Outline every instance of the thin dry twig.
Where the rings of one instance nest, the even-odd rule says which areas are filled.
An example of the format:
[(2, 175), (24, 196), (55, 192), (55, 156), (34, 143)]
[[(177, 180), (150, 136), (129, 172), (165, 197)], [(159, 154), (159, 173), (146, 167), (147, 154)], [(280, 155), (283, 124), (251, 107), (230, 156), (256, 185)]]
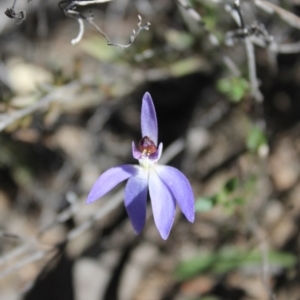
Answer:
[(300, 51), (300, 40), (299, 42), (288, 44), (284, 44), (278, 45), (274, 43), (271, 47), (272, 51), (274, 51), (276, 53), (284, 54), (288, 54), (299, 53)]
[(263, 101), (263, 96), (259, 89), (259, 84), (257, 79), (256, 70), (255, 52), (254, 47), (250, 39), (249, 38), (245, 38), (245, 44), (247, 56), (248, 68), (249, 78), (250, 84), (251, 94), (256, 101), (261, 102)]
[[(84, 21), (86, 21), (92, 25), (107, 41), (107, 45), (119, 47), (123, 49), (130, 47), (131, 45), (142, 30), (148, 30), (151, 24), (148, 22), (142, 26), (142, 16), (138, 15), (139, 22), (138, 23), (138, 29), (133, 31), (129, 38), (129, 42), (126, 44), (115, 43), (111, 41), (107, 35), (93, 20), (93, 15), (91, 14), (89, 18), (85, 16), (76, 10), (78, 6), (84, 6), (101, 3), (108, 2), (112, 0), (93, 0), (81, 1), (67, 0), (65, 1), (60, 1), (58, 6), (62, 9), (66, 16), (77, 19), (79, 26), (79, 32), (76, 38), (72, 39), (71, 43), (74, 45), (81, 41), (84, 33)], [(68, 4), (64, 7), (63, 6), (64, 4)]]
[(26, 257), (25, 258), (18, 261), (11, 267), (8, 269), (6, 269), (0, 273), (0, 279), (5, 277), (22, 268), (36, 261), (40, 260), (44, 257), (46, 256), (47, 252), (43, 251), (39, 250), (41, 251), (36, 251)]
[(102, 31), (100, 27), (95, 24), (92, 19), (88, 19), (88, 22), (94, 26), (100, 33), (100, 34), (104, 36), (107, 42), (107, 45), (112, 46), (116, 46), (122, 48), (120, 49), (124, 49), (130, 47), (131, 45), (135, 40), (141, 31), (145, 30), (149, 30), (151, 23), (149, 22), (145, 23), (147, 24), (142, 25), (142, 18), (139, 14), (138, 16), (139, 21), (138, 24), (138, 29), (136, 30), (133, 29), (133, 33), (131, 34), (129, 38), (129, 42), (126, 44), (122, 44), (111, 42), (107, 35)]
[(234, 76), (240, 76), (240, 72), (235, 64), (229, 56), (223, 53), (220, 43), (217, 37), (212, 32), (208, 30), (199, 13), (185, 0), (176, 0), (177, 4), (185, 10), (189, 15), (199, 26), (203, 28), (204, 31), (208, 36), (210, 43), (216, 48), (220, 49), (221, 51), (222, 59), (224, 63)]
[(79, 29), (78, 36), (75, 38), (71, 40), (71, 44), (74, 45), (80, 42), (83, 36), (84, 32), (84, 24), (83, 19), (80, 18), (78, 19), (77, 20), (79, 24)]
[(262, 265), (262, 269), (261, 267), (262, 273), (262, 282), (265, 289), (268, 295), (269, 300), (276, 300), (277, 298), (274, 293), (270, 287), (270, 269), (268, 255), (268, 249), (267, 236), (254, 220), (251, 221), (250, 228), (251, 230), (258, 240), (259, 242), (259, 248), (261, 253)]
[(0, 132), (2, 131), (10, 125), (16, 122), (22, 118), (31, 114), (36, 111), (44, 109), (48, 107), (50, 103), (57, 101), (60, 99), (66, 100), (66, 97), (69, 98), (72, 90), (74, 94), (74, 92), (79, 89), (79, 81), (74, 81), (64, 86), (59, 88), (55, 88), (54, 90), (34, 104), (30, 106), (24, 108), (13, 112), (12, 113), (0, 114)]
[(239, 19), (238, 26), (241, 28), (237, 30), (236, 33), (238, 37), (244, 40), (246, 50), (248, 66), (248, 69), (250, 85), (251, 94), (254, 98), (256, 101), (261, 102), (263, 101), (263, 96), (259, 89), (259, 84), (257, 79), (256, 68), (255, 52), (254, 47), (252, 41), (249, 37), (253, 34), (252, 33), (246, 26), (244, 20), (242, 12), (240, 5), (240, 1), (236, 0), (234, 3), (233, 9), (237, 12), (237, 15)]
[[(268, 33), (262, 24), (258, 24), (259, 23), (255, 22), (245, 31), (240, 31), (238, 35), (248, 35), (252, 32), (250, 38), (253, 44), (254, 44), (267, 49), (271, 57), (269, 57), (269, 61), (274, 64), (274, 55), (270, 52), (285, 54), (300, 53), (300, 42), (297, 42), (289, 44), (280, 44), (276, 43), (275, 39), (270, 35)], [(274, 4), (264, 0), (252, 0), (255, 6), (270, 14), (276, 14), (284, 21), (293, 28), (300, 29), (300, 18), (296, 15), (291, 12), (284, 9)], [(229, 12), (240, 28), (241, 26), (240, 19), (238, 14), (226, 0), (210, 0), (216, 3), (221, 3), (225, 6), (225, 10)], [(227, 35), (227, 43), (231, 44), (230, 38), (233, 32), (229, 32)], [(253, 35), (253, 33), (258, 34), (260, 35)], [(259, 26), (257, 28), (257, 23)]]
[[(17, 258), (18, 257), (31, 250), (34, 249), (33, 244), (35, 244), (35, 241), (28, 241), (27, 239), (26, 243), (19, 246), (13, 250), (5, 254), (0, 257), (0, 267), (10, 261)], [(18, 238), (22, 239), (21, 237)]]
[[(12, 19), (16, 19), (18, 20), (17, 24), (19, 25), (24, 21), (26, 20), (26, 11), (24, 10), (15, 10), (15, 6), (17, 2), (17, 0), (14, 0), (13, 4), (11, 8), (7, 8), (7, 10), (5, 12), (6, 16)], [(26, 1), (28, 2), (32, 1), (30, 0)]]
[(266, 12), (270, 14), (276, 14), (284, 21), (289, 25), (297, 29), (300, 29), (300, 18), (294, 14), (270, 2), (263, 0), (253, 0), (255, 5), (260, 8), (262, 9)]

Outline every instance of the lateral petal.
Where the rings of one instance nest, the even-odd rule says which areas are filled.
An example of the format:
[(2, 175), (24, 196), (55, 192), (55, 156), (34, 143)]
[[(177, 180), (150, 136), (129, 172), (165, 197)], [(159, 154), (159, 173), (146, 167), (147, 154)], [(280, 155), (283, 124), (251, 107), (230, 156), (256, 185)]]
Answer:
[(132, 142), (132, 154), (134, 158), (138, 160), (142, 158), (143, 155), (142, 154), (136, 147), (134, 142)]
[(175, 200), (172, 194), (164, 183), (160, 178), (156, 172), (154, 168), (149, 173), (149, 190), (151, 201), (154, 219), (157, 228), (162, 238), (166, 240), (168, 238), (174, 219), (175, 215), (176, 205)]
[(190, 222), (194, 222), (195, 216), (194, 199), (194, 195), (190, 184), (188, 180), (184, 174), (177, 169), (173, 167), (169, 166), (158, 165), (156, 168), (158, 175), (161, 179), (168, 187), (170, 189), (183, 213)]
[(116, 186), (116, 185), (125, 180), (137, 174), (139, 170), (140, 166), (130, 165), (123, 165), (115, 167), (109, 169), (102, 174), (97, 180), (93, 186), (89, 194), (86, 202), (89, 204), (97, 200), (103, 196)]
[(146, 218), (146, 207), (148, 184), (148, 172), (143, 170), (136, 176), (131, 177), (128, 181), (126, 185), (125, 192), (125, 206), (130, 219), (136, 234), (139, 234), (142, 230), (145, 224)]
[(154, 105), (151, 96), (148, 92), (146, 92), (143, 97), (142, 103), (141, 118), (141, 123), (142, 137), (148, 136), (155, 144), (157, 147), (158, 139), (158, 130), (157, 119)]
[(150, 157), (149, 157), (152, 161), (157, 162), (160, 158), (161, 157), (163, 148), (163, 145), (164, 144), (160, 143), (156, 152), (150, 155)]

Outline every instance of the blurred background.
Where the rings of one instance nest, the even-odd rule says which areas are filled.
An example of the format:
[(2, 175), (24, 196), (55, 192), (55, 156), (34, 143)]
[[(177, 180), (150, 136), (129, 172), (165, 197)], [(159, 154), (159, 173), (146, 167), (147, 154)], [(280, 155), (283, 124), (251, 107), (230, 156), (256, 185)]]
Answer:
[[(300, 88), (299, 1), (243, 1), (240, 8), (230, 1), (198, 0), (117, 0), (72, 8), (86, 18), (83, 37), (74, 46), (70, 42), (78, 37), (80, 21), (76, 18), (68, 18), (58, 6), (58, 1), (34, 0), (19, 0), (14, 7), (15, 16), (27, 16), (19, 26), (20, 18), (9, 18), (3, 13), (14, 4), (12, 0), (2, 0), (0, 6), (0, 300), (115, 300), (240, 300), (261, 299), (300, 300), (299, 269), (300, 177)], [(177, 167), (189, 178), (195, 195), (196, 221), (191, 225), (178, 210), (168, 241), (162, 240), (154, 224), (150, 205), (148, 205), (146, 226), (139, 236), (135, 236), (123, 204), (123, 184), (119, 186), (101, 200), (87, 206), (85, 200), (95, 180), (108, 168), (125, 163), (136, 163), (131, 154), (131, 142), (140, 140), (140, 113), (142, 96), (148, 90), (152, 96), (158, 116), (159, 139), (164, 145), (164, 163)], [(141, 25), (151, 22), (150, 30), (141, 30), (131, 46), (125, 49), (110, 46), (93, 24), (97, 24), (114, 43), (127, 44), (133, 29), (138, 30), (139, 14), (142, 18)], [(64, 8), (73, 1), (65, 1)]]

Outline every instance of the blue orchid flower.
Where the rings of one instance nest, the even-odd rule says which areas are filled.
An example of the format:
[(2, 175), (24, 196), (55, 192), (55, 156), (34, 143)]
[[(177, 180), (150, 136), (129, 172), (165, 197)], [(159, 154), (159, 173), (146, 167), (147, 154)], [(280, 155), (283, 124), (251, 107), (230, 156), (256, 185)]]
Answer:
[(158, 165), (157, 163), (162, 153), (163, 144), (161, 142), (157, 148), (158, 138), (158, 130), (156, 114), (153, 102), (150, 93), (146, 92), (143, 98), (142, 105), (141, 120), (142, 138), (137, 148), (133, 141), (132, 146), (132, 151), (133, 157), (139, 161), (139, 165), (122, 165), (115, 167), (109, 169), (101, 175), (95, 183), (90, 192), (87, 199), (87, 203), (90, 204), (103, 196), (121, 182), (128, 179), (125, 189), (125, 206), (135, 232), (139, 234), (142, 230), (145, 224), (146, 216), (146, 207), (148, 191), (150, 196), (155, 224), (162, 238), (167, 240), (174, 220), (177, 202), (181, 210), (189, 222), (194, 222), (195, 215), (194, 204), (194, 195), (190, 184), (185, 175), (175, 168), (170, 166)]

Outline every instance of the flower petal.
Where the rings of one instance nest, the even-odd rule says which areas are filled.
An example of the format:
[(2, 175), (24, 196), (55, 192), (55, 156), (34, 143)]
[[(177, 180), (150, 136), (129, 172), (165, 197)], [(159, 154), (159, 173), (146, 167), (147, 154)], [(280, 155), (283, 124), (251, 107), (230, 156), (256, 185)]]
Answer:
[(188, 180), (184, 174), (175, 168), (169, 166), (158, 165), (156, 168), (158, 175), (161, 179), (168, 187), (170, 189), (183, 213), (190, 222), (194, 222), (195, 217), (194, 198), (193, 192), (190, 184)]
[(170, 230), (173, 224), (175, 214), (176, 206), (175, 200), (172, 194), (164, 183), (156, 173), (155, 169), (151, 169), (149, 173), (149, 190), (153, 212), (154, 220), (157, 228), (162, 238), (166, 240), (169, 236)]
[(162, 152), (163, 148), (163, 144), (161, 143), (160, 143), (158, 148), (157, 151), (149, 156), (150, 160), (156, 162), (160, 159)]
[(142, 158), (142, 154), (136, 147), (134, 142), (132, 142), (132, 154), (134, 158), (138, 160)]
[(93, 186), (89, 194), (86, 202), (89, 204), (95, 201), (103, 196), (116, 186), (116, 185), (125, 180), (137, 174), (139, 170), (140, 167), (133, 165), (122, 165), (115, 167), (111, 168), (102, 174), (97, 180)]
[(148, 136), (153, 142), (154, 142), (156, 146), (158, 142), (158, 128), (156, 114), (153, 102), (151, 96), (148, 92), (146, 92), (143, 97), (142, 106), (141, 117), (141, 121), (142, 137)]
[(139, 173), (139, 175), (131, 177), (128, 181), (126, 185), (125, 192), (125, 206), (130, 219), (136, 234), (139, 234), (142, 230), (144, 226), (146, 219), (146, 203), (147, 199), (148, 179), (148, 171), (144, 171)]

